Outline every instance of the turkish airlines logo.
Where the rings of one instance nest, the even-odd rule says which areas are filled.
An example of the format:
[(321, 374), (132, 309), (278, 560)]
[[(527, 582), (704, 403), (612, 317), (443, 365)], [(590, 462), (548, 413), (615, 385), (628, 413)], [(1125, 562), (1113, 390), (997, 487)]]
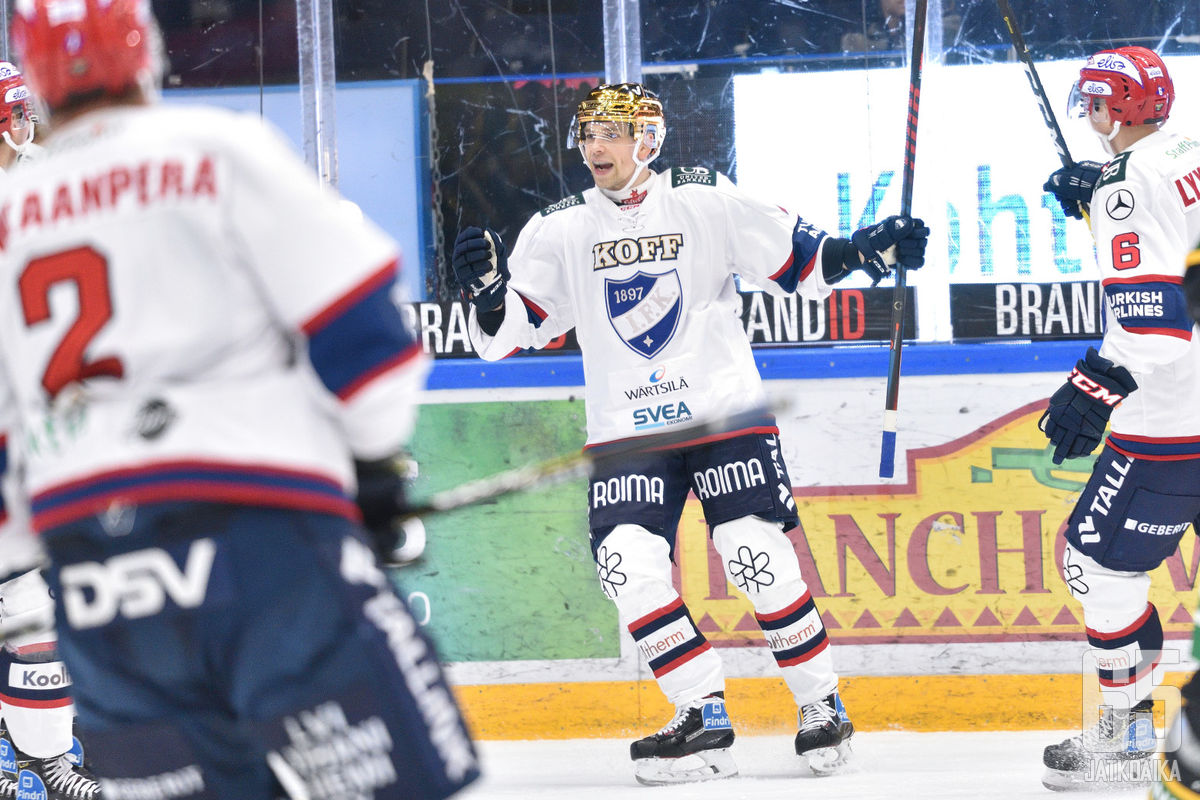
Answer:
[(1129, 217), (1133, 211), (1135, 206), (1134, 198), (1131, 192), (1126, 189), (1117, 189), (1106, 201), (1105, 208), (1108, 216), (1114, 220), (1123, 220)]

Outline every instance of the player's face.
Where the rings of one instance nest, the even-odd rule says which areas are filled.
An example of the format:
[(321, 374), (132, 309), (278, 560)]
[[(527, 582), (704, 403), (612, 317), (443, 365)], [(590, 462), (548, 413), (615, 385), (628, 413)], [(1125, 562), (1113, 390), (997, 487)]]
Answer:
[(602, 189), (619, 190), (628, 183), (637, 168), (634, 158), (635, 142), (628, 124), (608, 122), (592, 122), (584, 125), (582, 133), (581, 151), (597, 186)]
[(1104, 136), (1111, 134), (1113, 129), (1113, 122), (1110, 116), (1107, 106), (1107, 102), (1102, 98), (1091, 98), (1088, 102), (1088, 120), (1095, 132)]
[(25, 107), (21, 104), (17, 104), (11, 107), (10, 112), (11, 116), (10, 135), (14, 143), (18, 145), (22, 145), (28, 140), (30, 133), (29, 121), (25, 113)]

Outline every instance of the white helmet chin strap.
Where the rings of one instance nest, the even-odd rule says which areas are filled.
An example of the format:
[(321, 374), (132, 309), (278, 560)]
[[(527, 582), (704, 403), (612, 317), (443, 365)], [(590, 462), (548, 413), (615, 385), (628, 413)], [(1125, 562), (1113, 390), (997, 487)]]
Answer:
[(1116, 151), (1114, 146), (1113, 141), (1118, 134), (1122, 122), (1114, 120), (1112, 131), (1108, 134), (1103, 134), (1096, 130), (1096, 134), (1101, 140), (1102, 145), (1107, 153), (1111, 156), (1116, 155)]
[(8, 130), (0, 131), (0, 135), (7, 144), (20, 155), (33, 143), (35, 135), (35, 123), (29, 121), (29, 135), (25, 142), (19, 145), (13, 141)]
[(638, 157), (638, 152), (645, 142), (648, 131), (644, 131), (641, 140), (634, 145), (633, 159), (637, 166), (628, 182), (619, 190), (617, 190), (617, 194), (622, 194), (630, 189), (637, 181), (640, 175), (645, 171), (649, 164), (655, 160), (661, 152), (661, 136), (658, 142), (652, 149), (649, 157), (643, 160)]

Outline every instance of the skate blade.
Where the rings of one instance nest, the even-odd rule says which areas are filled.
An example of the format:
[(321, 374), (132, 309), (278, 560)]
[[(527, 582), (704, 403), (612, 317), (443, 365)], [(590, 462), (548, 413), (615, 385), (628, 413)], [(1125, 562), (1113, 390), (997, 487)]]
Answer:
[(1111, 766), (1106, 769), (1096, 769), (1081, 771), (1064, 771), (1047, 768), (1042, 779), (1043, 787), (1054, 791), (1091, 792), (1106, 792), (1146, 788), (1158, 774), (1154, 764), (1156, 758), (1136, 761), (1126, 762), (1127, 766)]
[(635, 761), (635, 779), (643, 785), (652, 786), (715, 780), (733, 777), (738, 774), (738, 769), (728, 749), (703, 751), (676, 759), (657, 758), (639, 759)]
[(817, 775), (824, 776), (836, 774), (847, 771), (848, 765), (852, 752), (850, 741), (846, 740), (835, 747), (820, 748), (806, 752), (799, 757), (806, 762), (810, 769)]

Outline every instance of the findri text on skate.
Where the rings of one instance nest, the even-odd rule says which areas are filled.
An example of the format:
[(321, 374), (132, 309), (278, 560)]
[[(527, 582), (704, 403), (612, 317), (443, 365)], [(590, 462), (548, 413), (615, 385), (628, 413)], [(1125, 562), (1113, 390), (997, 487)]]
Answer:
[(631, 744), (631, 757), (635, 763), (635, 777), (641, 784), (654, 785), (702, 781), (731, 777), (737, 774), (737, 767), (729, 751), (735, 737), (725, 706), (723, 692), (717, 692), (680, 705), (671, 721), (656, 733)]

